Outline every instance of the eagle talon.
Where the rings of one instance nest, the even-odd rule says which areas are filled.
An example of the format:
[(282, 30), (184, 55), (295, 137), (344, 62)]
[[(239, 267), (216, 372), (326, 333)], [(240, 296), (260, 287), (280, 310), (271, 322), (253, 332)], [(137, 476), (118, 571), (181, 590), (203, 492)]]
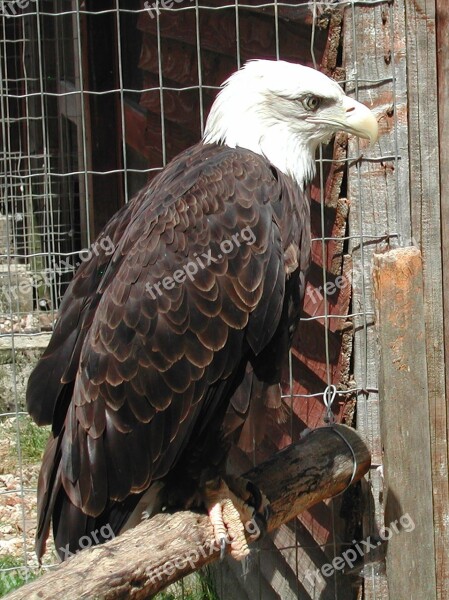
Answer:
[(226, 550), (226, 545), (230, 544), (230, 555), (237, 560), (243, 560), (249, 553), (247, 538), (251, 541), (258, 539), (265, 533), (267, 524), (265, 516), (268, 512), (268, 501), (261, 491), (253, 484), (242, 478), (229, 477), (229, 485), (220, 477), (213, 479), (208, 479), (202, 487), (202, 493), (214, 532), (215, 541), (220, 549), (220, 559), (223, 560)]
[(224, 537), (223, 537), (219, 540), (220, 554), (220, 561), (224, 561), (223, 560), (225, 556), (226, 552), (227, 539)]

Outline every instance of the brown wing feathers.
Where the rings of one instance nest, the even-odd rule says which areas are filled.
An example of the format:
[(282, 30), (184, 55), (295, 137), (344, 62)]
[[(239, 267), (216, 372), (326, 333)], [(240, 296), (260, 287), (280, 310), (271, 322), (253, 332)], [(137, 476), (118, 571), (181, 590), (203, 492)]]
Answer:
[[(49, 516), (57, 504), (49, 486), (57, 487), (81, 513), (97, 517), (131, 495), (144, 491), (152, 482), (165, 476), (180, 460), (195, 431), (219, 430), (231, 395), (242, 379), (247, 361), (261, 352), (276, 332), (283, 313), (285, 290), (284, 251), (293, 236), (299, 237), (300, 218), (292, 215), (307, 202), (292, 189), (288, 191), (264, 159), (250, 152), (200, 144), (177, 158), (153, 183), (111, 221), (104, 233), (114, 240), (115, 250), (113, 256), (99, 256), (81, 266), (63, 301), (60, 318), (50, 345), (30, 379), (27, 399), (30, 412), (38, 422), (51, 422), (55, 413), (65, 420), (54, 428), (55, 435), (60, 434), (60, 452), (49, 451), (44, 460), (44, 474), (40, 488), (40, 539), (47, 536)], [(61, 531), (65, 526), (61, 513), (76, 514), (62, 506), (57, 517), (58, 540), (65, 539)], [(181, 283), (163, 286), (164, 278), (173, 278), (176, 271), (185, 273)], [(285, 211), (290, 213), (287, 233), (281, 230)], [(245, 241), (241, 236), (244, 229), (253, 236)]]

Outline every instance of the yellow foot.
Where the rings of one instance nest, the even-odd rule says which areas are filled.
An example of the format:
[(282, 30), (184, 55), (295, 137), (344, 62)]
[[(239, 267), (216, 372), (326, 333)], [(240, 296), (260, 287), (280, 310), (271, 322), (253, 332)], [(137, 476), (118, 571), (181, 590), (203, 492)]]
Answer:
[(250, 553), (246, 537), (252, 542), (259, 537), (268, 517), (268, 501), (254, 485), (244, 479), (227, 477), (229, 485), (220, 477), (205, 482), (202, 491), (203, 498), (213, 527), (215, 539), (220, 548), (222, 559), (225, 553), (226, 545), (230, 545), (230, 552), (232, 557), (237, 560), (242, 560)]

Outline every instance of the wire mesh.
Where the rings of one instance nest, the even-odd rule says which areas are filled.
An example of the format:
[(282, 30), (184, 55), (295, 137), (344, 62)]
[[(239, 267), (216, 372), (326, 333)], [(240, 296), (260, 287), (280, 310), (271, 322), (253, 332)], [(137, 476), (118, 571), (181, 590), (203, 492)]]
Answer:
[[(229, 72), (255, 56), (292, 59), (320, 66), (327, 41), (327, 29), (332, 9), (340, 9), (352, 27), (353, 47), (359, 10), (394, 10), (394, 3), (386, 0), (276, 2), (210, 2), (196, 0), (167, 3), (110, 0), (99, 3), (55, 0), (38, 0), (22, 8), (16, 2), (3, 3), (1, 12), (0, 67), (1, 90), (2, 168), (0, 211), (0, 350), (10, 355), (3, 374), (10, 378), (0, 416), (3, 433), (13, 426), (12, 440), (5, 445), (14, 455), (15, 475), (1, 474), (0, 497), (12, 498), (21, 511), (14, 543), (0, 543), (0, 559), (15, 552), (21, 565), (0, 566), (0, 578), (7, 582), (21, 568), (26, 580), (36, 569), (33, 548), (36, 470), (27, 479), (28, 460), (23, 451), (27, 443), (24, 392), (27, 374), (48, 340), (63, 294), (78, 265), (96, 249), (91, 245), (107, 219), (180, 150), (199, 139), (211, 103), (224, 72)], [(360, 277), (354, 282), (355, 294), (343, 312), (331, 311), (329, 296), (322, 293), (318, 311), (304, 312), (301, 324), (318, 324), (323, 360), (323, 378), (313, 388), (298, 387), (294, 371), (297, 354), (291, 353), (282, 398), (291, 411), (290, 424), (268, 444), (271, 451), (297, 439), (304, 427), (317, 425), (325, 411), (321, 400), (326, 386), (336, 382), (332, 338), (335, 332), (354, 331), (354, 356), (344, 384), (338, 380), (340, 418), (351, 401), (363, 403), (377, 402), (377, 382), (368, 372), (373, 315), (367, 278), (370, 247), (398, 242), (405, 228), (398, 214), (387, 231), (366, 226), (360, 180), (365, 167), (390, 161), (398, 168), (399, 155), (397, 142), (392, 148), (377, 147), (370, 153), (350, 145), (349, 155), (336, 157), (345, 172), (340, 196), (347, 191), (353, 204), (352, 217), (338, 235), (329, 230), (329, 215), (336, 207), (327, 205), (326, 187), (330, 166), (336, 162), (327, 150), (320, 149), (316, 190), (319, 205), (319, 233), (313, 239), (321, 264), (314, 288), (324, 290), (330, 279), (330, 243), (338, 243)], [(360, 579), (343, 579), (336, 573), (329, 579), (309, 575), (352, 543), (343, 533), (340, 499), (324, 507), (316, 520), (311, 512), (258, 546), (243, 570), (228, 562), (213, 572), (218, 594), (223, 598), (232, 597), (231, 587), (237, 586), (252, 598), (349, 598)], [(359, 78), (356, 55), (353, 68), (339, 79), (358, 98), (361, 85), (364, 90), (395, 82), (394, 69), (387, 76)], [(360, 422), (360, 413), (367, 419), (371, 410), (366, 406), (358, 412), (359, 426), (377, 440), (378, 422)], [(366, 598), (382, 597), (376, 589), (376, 567), (372, 565), (369, 583), (373, 588)], [(257, 463), (262, 457), (256, 450), (242, 461)], [(312, 415), (298, 426), (299, 412)], [(355, 173), (358, 184), (350, 184), (348, 173)], [(379, 513), (379, 506), (371, 506), (370, 513)]]

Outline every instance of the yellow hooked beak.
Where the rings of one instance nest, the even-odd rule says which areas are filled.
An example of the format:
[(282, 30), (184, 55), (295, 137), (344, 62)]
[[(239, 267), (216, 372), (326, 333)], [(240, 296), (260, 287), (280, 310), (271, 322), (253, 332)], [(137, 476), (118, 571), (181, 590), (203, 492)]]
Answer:
[(364, 105), (357, 101), (347, 96), (343, 97), (343, 105), (344, 115), (343, 119), (338, 121), (341, 125), (342, 130), (365, 139), (369, 139), (371, 144), (377, 141), (378, 137), (378, 123), (372, 111)]
[(343, 131), (365, 139), (369, 139), (372, 145), (378, 138), (378, 123), (372, 111), (364, 105), (357, 101), (347, 96), (343, 96), (342, 101), (336, 106), (321, 109), (318, 114), (308, 116), (306, 120), (310, 122), (326, 124), (331, 126), (334, 132)]

